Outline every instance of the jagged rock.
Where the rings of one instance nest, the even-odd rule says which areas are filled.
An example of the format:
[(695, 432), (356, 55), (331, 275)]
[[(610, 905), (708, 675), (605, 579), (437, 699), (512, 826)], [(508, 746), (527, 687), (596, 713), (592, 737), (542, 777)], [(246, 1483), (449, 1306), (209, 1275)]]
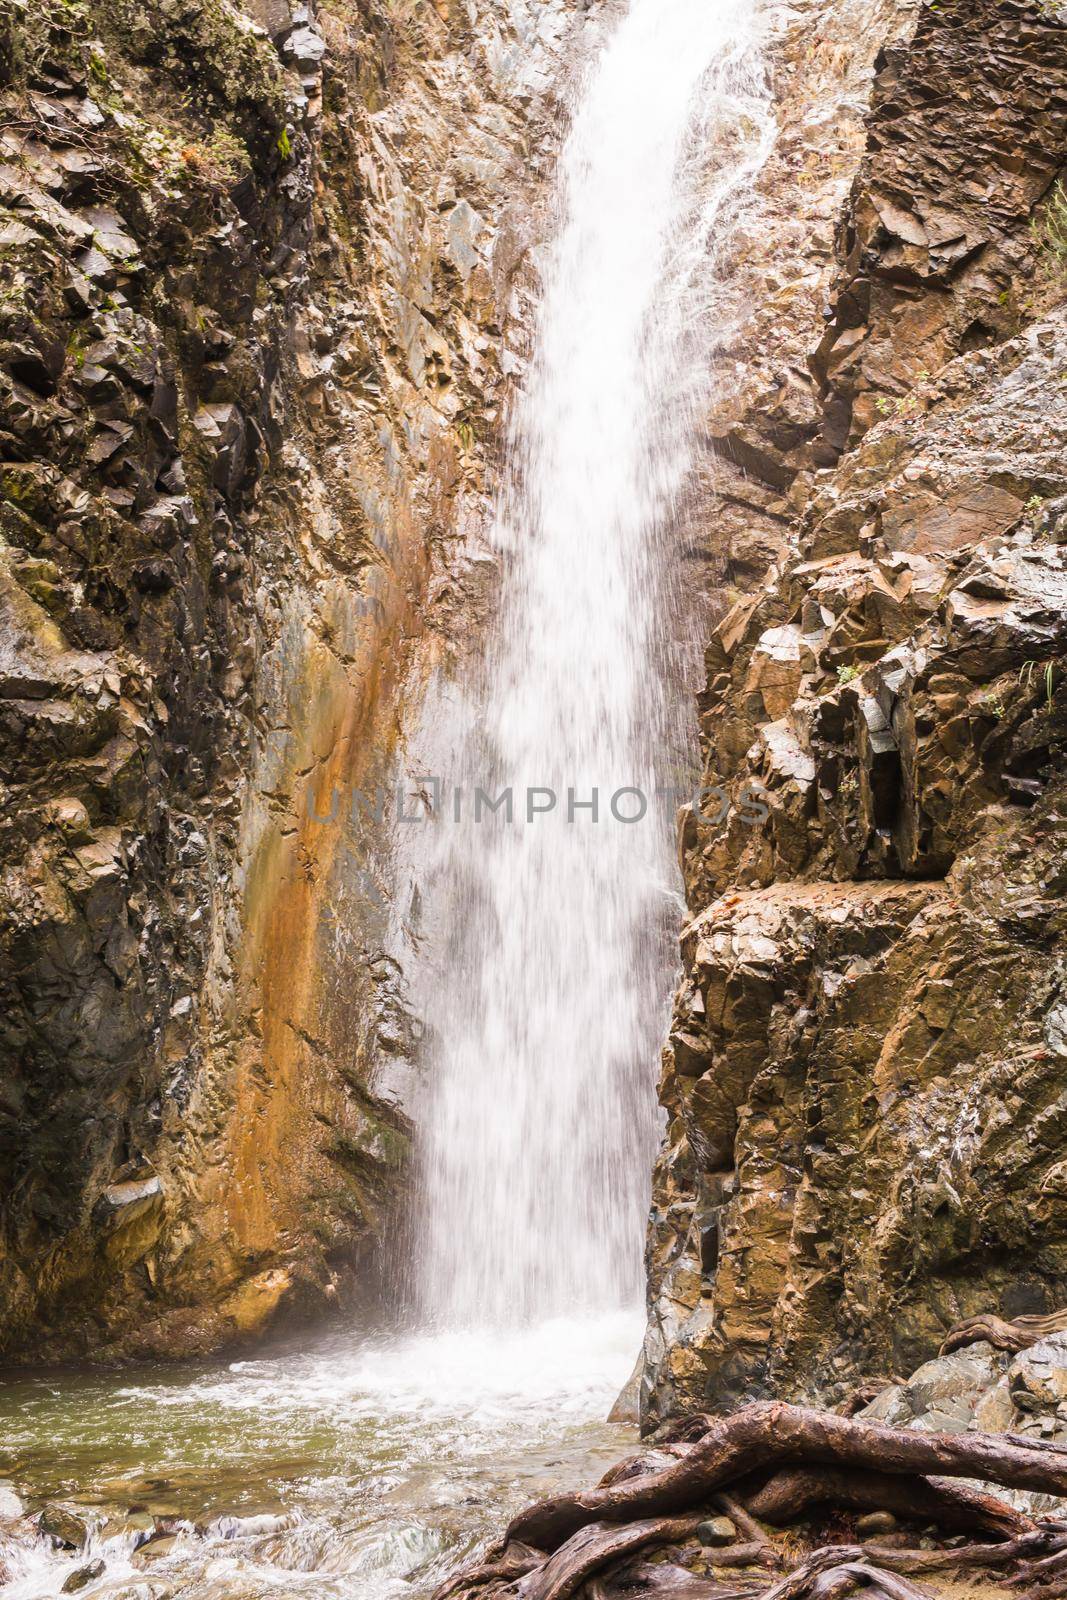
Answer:
[[(507, 385), (499, 354), (506, 324), (527, 315), (523, 260), (492, 260), (511, 205), (530, 216), (557, 112), (552, 86), (564, 34), (576, 21), (564, 0), (546, 0), (534, 17), (503, 18), (483, 0), (454, 28), (377, 3), (361, 14), (270, 0), (214, 7), (179, 0), (115, 13), (108, 0), (22, 10), (0, 22), (2, 264), (0, 538), (0, 1099), (0, 1348), (8, 1358), (198, 1354), (258, 1336), (273, 1317), (376, 1295), (376, 1257), (405, 1181), (410, 1129), (396, 1102), (417, 1043), (401, 975), (380, 959), (389, 908), (376, 870), (377, 823), (314, 829), (303, 792), (309, 772), (351, 795), (384, 779), (399, 721), (419, 714), (399, 684), (425, 680), (442, 640), (464, 634), (484, 592), (485, 478)], [(455, 525), (471, 536), (466, 549), (440, 534)]]
[[(1061, 287), (1043, 259), (1033, 211), (1050, 183), (1067, 108), (1060, 74), (1061, 24), (1018, 5), (986, 1), (950, 25), (938, 8), (924, 8), (877, 64), (864, 158), (837, 237), (837, 278), (813, 357), (819, 403), (795, 436), (768, 424), (778, 386), (721, 403), (748, 467), (770, 494), (790, 479), (786, 527), (774, 563), (716, 624), (707, 653), (704, 781), (726, 787), (731, 805), (687, 815), (680, 835), (691, 919), (682, 936), (683, 971), (660, 1085), (668, 1124), (654, 1179), (644, 1422), (761, 1393), (841, 1399), (867, 1378), (923, 1363), (962, 1316), (1045, 1311), (1064, 1302), (1067, 1215), (1058, 1141), (1065, 1081), (1048, 1040), (1061, 1006), (1067, 727), (1067, 589), (1055, 513), (1065, 491), (1067, 325)], [(931, 1364), (932, 1414), (967, 1419), (981, 1378), (987, 1427), (1026, 1411), (1000, 1379), (999, 1359), (966, 1352)], [(968, 106), (978, 188), (947, 145), (950, 105)], [(712, 529), (727, 553), (745, 534), (727, 506)], [(745, 814), (741, 801), (756, 783), (763, 807)]]

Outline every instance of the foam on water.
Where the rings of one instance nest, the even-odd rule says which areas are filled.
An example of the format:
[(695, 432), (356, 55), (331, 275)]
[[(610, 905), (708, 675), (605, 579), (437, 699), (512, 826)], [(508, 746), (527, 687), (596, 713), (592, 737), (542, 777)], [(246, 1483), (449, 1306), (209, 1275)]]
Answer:
[[(150, 1596), (152, 1582), (192, 1600), (243, 1600), (280, 1593), (309, 1600), (424, 1600), (450, 1568), (529, 1499), (598, 1475), (627, 1443), (627, 1433), (602, 1421), (633, 1360), (634, 1318), (617, 1314), (591, 1319), (558, 1319), (524, 1330), (464, 1331), (362, 1343), (335, 1337), (304, 1349), (215, 1368), (146, 1374), (90, 1374), (9, 1384), (0, 1395), (0, 1425), (21, 1491), (80, 1502), (93, 1529), (86, 1552), (60, 1552), (22, 1527), (0, 1530), (0, 1555), (11, 1573), (10, 1600), (40, 1600), (56, 1594), (75, 1568), (103, 1558), (107, 1570), (84, 1591), (91, 1596)], [(122, 1520), (133, 1503), (176, 1521), (177, 1545), (150, 1561)]]

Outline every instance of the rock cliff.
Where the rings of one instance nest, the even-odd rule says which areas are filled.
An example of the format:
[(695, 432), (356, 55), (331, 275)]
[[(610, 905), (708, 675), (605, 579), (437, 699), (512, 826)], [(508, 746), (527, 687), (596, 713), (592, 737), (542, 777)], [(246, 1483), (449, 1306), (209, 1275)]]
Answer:
[[(1067, 1102), (1067, 997), (1064, 986), (1067, 688), (1067, 242), (1063, 174), (1067, 29), (1053, 6), (1009, 0), (902, 13), (872, 62), (864, 150), (839, 213), (822, 302), (794, 309), (758, 385), (711, 422), (727, 475), (727, 509), (709, 530), (737, 599), (711, 635), (701, 708), (706, 797), (683, 816), (680, 839), (690, 914), (661, 1090), (669, 1121), (654, 1180), (643, 1412), (649, 1426), (672, 1412), (762, 1394), (838, 1401), (861, 1380), (908, 1370), (935, 1354), (946, 1330), (966, 1315), (1049, 1311), (1067, 1299), (1067, 1208), (1062, 1145)], [(763, 813), (725, 802), (753, 784), (762, 789)]]
[(369, 1314), (373, 1260), (402, 1181), (409, 1131), (397, 1104), (378, 1090), (379, 1068), (410, 1053), (415, 1026), (384, 937), (393, 902), (380, 848), (387, 825), (358, 796), (389, 780), (405, 717), (399, 682), (424, 675), (468, 583), (461, 548), (484, 511), (483, 474), (523, 315), (522, 274), (558, 43), (571, 19), (561, 6), (337, 4), (318, 10), (284, 0), (164, 0), (149, 9), (119, 0), (7, 0), (0, 8), (0, 488), (0, 782), (4, 794), (0, 846), (0, 1350), (9, 1355), (95, 1350), (187, 1354), (255, 1332), (281, 1308), (323, 1307), (354, 1281)]
[[(406, 911), (389, 871), (389, 817), (362, 799), (394, 781), (425, 682), (480, 615), (487, 483), (510, 379), (521, 370), (538, 187), (551, 159), (558, 83), (593, 19), (563, 2), (278, 0), (0, 0), (0, 724), (0, 1354), (188, 1354), (353, 1295), (373, 1314), (375, 1261), (402, 1192), (410, 1128), (387, 1083), (414, 1054), (417, 1032), (388, 931)], [(653, 1183), (644, 1418), (763, 1392), (836, 1399), (860, 1380), (912, 1369), (964, 1315), (1051, 1310), (1067, 1289), (1067, 998), (1064, 975), (1067, 688), (1066, 30), (1053, 0), (801, 0), (778, 13), (771, 53), (781, 124), (746, 227), (730, 233), (706, 480), (686, 519), (695, 580), (715, 588), (701, 720), (707, 797), (679, 829), (690, 915), (661, 1091), (669, 1122)], [(756, 784), (766, 814), (731, 802)]]

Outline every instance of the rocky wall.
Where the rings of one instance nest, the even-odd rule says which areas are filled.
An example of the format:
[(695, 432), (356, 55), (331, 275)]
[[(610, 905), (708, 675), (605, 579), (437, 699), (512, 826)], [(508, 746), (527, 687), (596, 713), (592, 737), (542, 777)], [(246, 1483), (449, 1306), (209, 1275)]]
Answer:
[(365, 1318), (374, 1308), (374, 1265), (403, 1185), (409, 1127), (380, 1080), (390, 1063), (411, 1053), (415, 1028), (385, 936), (394, 907), (381, 825), (352, 799), (389, 778), (413, 694), (469, 600), (465, 542), (484, 514), (483, 478), (522, 327), (521, 267), (555, 108), (552, 87), (570, 14), (564, 6), (337, 2), (318, 10), (284, 1), (5, 0), (0, 9), (0, 605), (0, 1197), (0, 1350), (9, 1357), (86, 1353), (186, 1355), (257, 1333), (278, 1311), (309, 1312), (354, 1295)]
[[(751, 501), (777, 493), (781, 540), (768, 568), (713, 630), (701, 707), (706, 782), (733, 794), (757, 784), (766, 814), (738, 804), (683, 813), (680, 838), (691, 919), (682, 936), (683, 969), (660, 1086), (669, 1122), (654, 1179), (643, 1410), (649, 1427), (672, 1412), (769, 1394), (838, 1400), (858, 1381), (909, 1369), (935, 1354), (946, 1328), (970, 1313), (1047, 1311), (1067, 1299), (1062, 1123), (1067, 1101), (1064, 980), (1067, 541), (1067, 258), (1062, 231), (1067, 31), (1053, 6), (980, 0), (965, 6), (923, 5), (876, 55), (864, 153), (839, 217), (829, 289), (818, 317), (795, 319), (787, 379), (753, 395), (723, 433), (723, 451), (756, 485)], [(709, 517), (709, 536), (742, 571), (768, 548), (764, 530), (729, 506)]]

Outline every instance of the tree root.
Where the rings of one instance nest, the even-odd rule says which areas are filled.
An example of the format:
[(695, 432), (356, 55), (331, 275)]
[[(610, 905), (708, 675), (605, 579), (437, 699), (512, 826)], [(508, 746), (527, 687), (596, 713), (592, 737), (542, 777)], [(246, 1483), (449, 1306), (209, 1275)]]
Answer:
[(437, 1588), (432, 1600), (448, 1600), (480, 1587), (484, 1590), (489, 1583), (505, 1584), (511, 1580), (520, 1577), (542, 1565), (546, 1558), (546, 1552), (512, 1541), (489, 1554), (484, 1561), (459, 1573)]
[(980, 1341), (987, 1341), (996, 1348), (1016, 1353), (1031, 1346), (1052, 1334), (1067, 1330), (1067, 1308), (1045, 1315), (1025, 1315), (1011, 1321), (1006, 1321), (993, 1314), (985, 1314), (968, 1319), (952, 1328), (942, 1343), (939, 1352), (943, 1355)]
[(672, 1465), (587, 1492), (554, 1497), (519, 1514), (510, 1525), (507, 1537), (551, 1549), (590, 1521), (623, 1521), (635, 1516), (680, 1514), (696, 1505), (706, 1505), (714, 1492), (759, 1469), (796, 1464), (865, 1468), (894, 1474), (964, 1476), (1051, 1494), (1067, 1494), (1067, 1448), (1041, 1448), (989, 1434), (926, 1434), (779, 1403), (757, 1402), (713, 1423), (703, 1437)]
[(739, 1580), (726, 1582), (699, 1576), (685, 1568), (665, 1562), (654, 1564), (636, 1561), (612, 1572), (595, 1578), (585, 1585), (584, 1600), (753, 1600), (761, 1593), (762, 1583)]
[(646, 1519), (621, 1526), (613, 1523), (589, 1523), (570, 1536), (542, 1565), (519, 1580), (514, 1591), (519, 1600), (570, 1600), (589, 1576), (639, 1549), (685, 1539), (693, 1534), (700, 1520), (699, 1515), (686, 1517)]
[[(439, 1589), (433, 1600), (637, 1600), (641, 1596), (673, 1600), (838, 1600), (858, 1589), (873, 1591), (884, 1600), (930, 1600), (907, 1576), (925, 1571), (994, 1570), (1027, 1589), (1019, 1600), (1067, 1600), (1067, 1523), (1048, 1520), (1042, 1525), (990, 1494), (950, 1479), (962, 1477), (1054, 1495), (1067, 1495), (1067, 1448), (1018, 1436), (983, 1434), (926, 1434), (792, 1405), (759, 1402), (725, 1418), (693, 1417), (649, 1449), (619, 1464), (592, 1489), (544, 1500), (517, 1515), (493, 1555)], [(724, 1576), (727, 1568), (784, 1565), (785, 1549), (776, 1545), (760, 1523), (781, 1527), (814, 1509), (884, 1511), (922, 1525), (995, 1536), (999, 1541), (930, 1551), (840, 1544), (816, 1550), (775, 1583), (751, 1570), (735, 1580)], [(691, 1540), (704, 1517), (718, 1509), (731, 1519), (741, 1539), (704, 1553), (713, 1575), (706, 1577), (666, 1560), (650, 1563), (643, 1557), (648, 1548)]]
[(778, 1527), (796, 1520), (815, 1505), (829, 1505), (860, 1511), (882, 1510), (924, 1522), (933, 1522), (952, 1531), (996, 1533), (1005, 1539), (1033, 1528), (1033, 1520), (997, 1499), (960, 1485), (914, 1476), (896, 1476), (884, 1472), (826, 1467), (787, 1468), (773, 1475), (757, 1491), (741, 1495), (751, 1513)]
[(715, 1503), (734, 1523), (738, 1530), (750, 1541), (768, 1550), (773, 1549), (773, 1545), (751, 1511), (732, 1495), (720, 1492), (715, 1498)]

